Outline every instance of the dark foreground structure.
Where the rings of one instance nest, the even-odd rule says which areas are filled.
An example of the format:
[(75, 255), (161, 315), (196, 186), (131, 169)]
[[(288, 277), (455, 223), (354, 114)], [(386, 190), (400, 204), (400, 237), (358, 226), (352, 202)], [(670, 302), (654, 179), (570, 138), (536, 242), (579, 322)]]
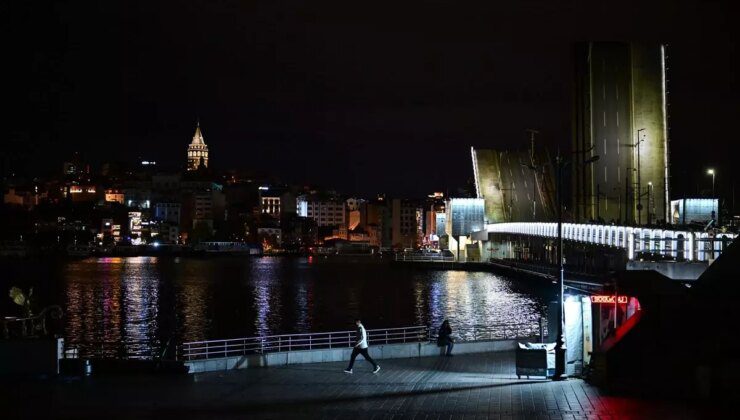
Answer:
[(594, 356), (594, 380), (615, 390), (657, 395), (709, 399), (717, 401), (736, 401), (740, 396), (735, 377), (740, 367), (739, 338), (736, 324), (740, 297), (740, 244), (734, 241), (690, 288), (681, 283), (672, 281), (653, 271), (625, 271), (616, 282), (619, 293), (638, 297), (643, 310), (618, 329)]
[(700, 406), (681, 400), (653, 400), (607, 395), (580, 379), (558, 382), (535, 378), (518, 380), (515, 373), (513, 352), (455, 356), (386, 360), (380, 373), (373, 375), (369, 366), (358, 365), (353, 376), (342, 373), (345, 362), (300, 365), (187, 375), (74, 377), (27, 380), (10, 383), (3, 378), (2, 391), (4, 418), (38, 416), (73, 418), (174, 418), (431, 418), (694, 418), (721, 413), (720, 408)]

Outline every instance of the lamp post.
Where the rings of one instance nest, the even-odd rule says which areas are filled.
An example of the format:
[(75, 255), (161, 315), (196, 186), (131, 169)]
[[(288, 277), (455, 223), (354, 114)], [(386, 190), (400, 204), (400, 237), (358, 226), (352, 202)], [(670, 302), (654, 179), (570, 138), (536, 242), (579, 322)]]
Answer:
[[(562, 180), (562, 176), (563, 168), (571, 163), (563, 161), (559, 153), (556, 159), (557, 171), (557, 255), (559, 267), (558, 290), (558, 301), (557, 336), (555, 350), (555, 372), (553, 378), (554, 381), (567, 380), (567, 375), (565, 371), (566, 359), (566, 347), (564, 333), (564, 324), (565, 320), (564, 311), (564, 272), (563, 249), (562, 227), (563, 221), (562, 209), (563, 205)], [(599, 160), (599, 156), (595, 155), (582, 163), (589, 164)]]
[(638, 216), (638, 225), (641, 225), (641, 213), (643, 206), (642, 207), (641, 180), (640, 143), (644, 140), (641, 135), (642, 132), (645, 131), (645, 127), (637, 130), (637, 140), (635, 144), (636, 149), (637, 153), (637, 192), (638, 202), (637, 206)]
[(653, 187), (653, 183), (650, 181), (648, 182), (647, 197), (647, 222), (648, 226), (652, 226), (652, 220), (653, 208), (651, 204), (651, 195)]
[(529, 169), (532, 170), (533, 176), (533, 193), (532, 200), (533, 206), (532, 217), (532, 221), (536, 223), (536, 204), (538, 192), (537, 189), (537, 173), (543, 171), (543, 168), (541, 166), (537, 166), (533, 164), (520, 163), (520, 165)]
[(715, 170), (710, 168), (710, 169), (707, 170), (707, 174), (712, 176), (712, 198), (715, 198)]
[[(531, 167), (529, 168), (533, 170), (533, 194), (532, 198), (533, 208), (533, 216), (532, 221), (536, 223), (536, 210), (537, 182), (537, 169), (538, 169), (535, 165), (535, 153), (534, 149), (535, 135), (540, 133), (535, 129), (525, 129), (526, 132), (530, 133), (530, 158), (531, 164), (525, 166)], [(543, 206), (544, 209), (544, 203)]]
[(564, 337), (564, 269), (562, 245), (563, 245), (562, 236), (562, 168), (564, 164), (559, 154), (556, 159), (557, 169), (557, 214), (558, 222), (557, 226), (558, 242), (557, 253), (559, 268), (558, 291), (558, 302), (559, 306), (557, 324), (557, 335), (555, 351), (555, 373), (552, 380), (564, 380), (568, 378), (565, 372), (566, 356), (566, 347)]
[[(587, 176), (585, 168), (579, 172), (576, 186), (576, 191), (574, 191), (576, 195), (576, 206), (575, 204), (576, 218), (578, 219), (582, 217), (589, 218), (593, 218), (593, 211), (592, 206), (588, 205), (592, 212), (587, 213), (587, 198), (590, 194), (587, 190), (587, 184), (589, 187), (592, 183), (586, 181)], [(572, 155), (577, 155), (577, 161), (579, 162), (585, 159), (586, 154), (594, 150), (595, 146), (591, 145), (588, 149), (580, 150), (574, 150)], [(590, 213), (590, 217), (586, 216)]]
[(512, 213), (513, 209), (513, 201), (514, 201), (513, 197), (515, 189), (515, 187), (513, 180), (511, 183), (511, 188), (501, 188), (500, 186), (496, 186), (496, 189), (502, 193), (502, 199), (505, 205), (505, 194), (509, 194), (508, 214), (506, 214), (506, 206), (503, 207), (505, 212), (504, 217), (507, 221), (514, 222)]

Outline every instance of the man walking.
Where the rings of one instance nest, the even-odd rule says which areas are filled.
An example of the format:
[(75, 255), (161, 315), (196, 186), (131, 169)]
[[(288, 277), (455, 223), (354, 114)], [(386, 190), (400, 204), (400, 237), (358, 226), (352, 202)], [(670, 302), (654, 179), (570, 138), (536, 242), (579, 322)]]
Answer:
[(355, 323), (357, 327), (357, 341), (354, 346), (348, 368), (344, 370), (345, 373), (352, 374), (353, 372), (353, 366), (356, 358), (360, 353), (369, 362), (373, 364), (374, 368), (373, 373), (379, 373), (380, 367), (370, 356), (368, 352), (368, 347), (367, 334), (365, 329), (361, 322), (358, 318)]

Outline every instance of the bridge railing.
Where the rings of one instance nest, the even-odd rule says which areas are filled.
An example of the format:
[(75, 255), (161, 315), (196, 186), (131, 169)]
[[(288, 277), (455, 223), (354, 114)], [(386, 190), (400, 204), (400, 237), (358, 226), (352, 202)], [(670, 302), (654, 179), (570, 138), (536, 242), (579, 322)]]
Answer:
[[(629, 259), (634, 259), (646, 256), (657, 255), (683, 261), (707, 261), (717, 258), (728, 245), (737, 238), (737, 234), (720, 232), (714, 233), (626, 226), (564, 223), (562, 227), (563, 240), (626, 249)], [(557, 238), (557, 223), (525, 222), (518, 223), (500, 223), (487, 225), (486, 230), (491, 233), (515, 234), (553, 238)]]

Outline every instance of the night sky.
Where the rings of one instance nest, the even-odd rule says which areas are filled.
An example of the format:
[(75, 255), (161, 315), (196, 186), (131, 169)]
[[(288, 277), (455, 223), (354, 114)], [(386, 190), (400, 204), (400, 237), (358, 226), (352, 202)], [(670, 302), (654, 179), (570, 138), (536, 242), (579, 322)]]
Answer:
[(705, 168), (716, 167), (718, 189), (730, 196), (732, 163), (736, 163), (737, 122), (740, 117), (738, 101), (738, 29), (728, 2), (671, 1), (645, 6), (644, 2), (556, 1), (551, 0), (464, 2), (363, 2), (191, 1), (175, 2), (16, 2), (8, 7), (10, 33), (4, 63), (10, 111), (6, 111), (8, 144), (3, 150), (17, 172), (60, 170), (63, 158), (78, 150), (93, 164), (114, 160), (152, 159), (172, 168), (182, 164), (198, 116), (211, 153), (211, 165), (218, 169), (241, 168), (272, 173), (289, 182), (314, 183), (346, 192), (370, 195), (379, 192), (413, 196), (462, 186), (472, 175), (469, 147), (525, 147), (526, 127), (538, 128), (543, 144), (570, 148), (572, 47), (574, 41), (601, 40), (668, 42), (670, 134), (674, 196), (712, 187)]

